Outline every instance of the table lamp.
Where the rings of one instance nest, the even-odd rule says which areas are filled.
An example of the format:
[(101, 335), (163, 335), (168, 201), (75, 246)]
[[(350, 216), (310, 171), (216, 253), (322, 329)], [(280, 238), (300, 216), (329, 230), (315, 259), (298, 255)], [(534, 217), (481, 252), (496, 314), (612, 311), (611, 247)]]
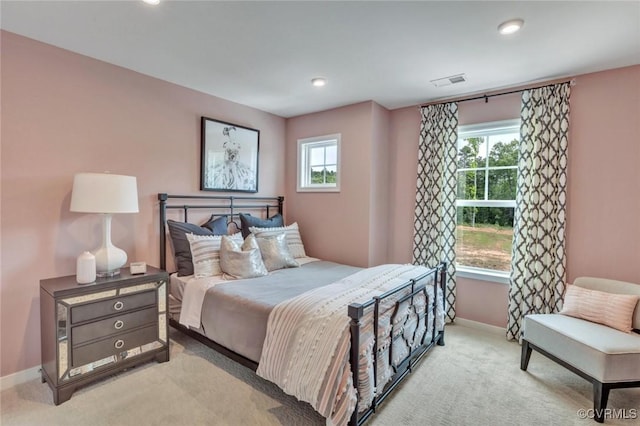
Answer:
[(101, 277), (110, 277), (120, 274), (120, 268), (127, 262), (127, 255), (123, 250), (114, 246), (111, 241), (111, 221), (113, 213), (138, 213), (138, 201), (136, 177), (103, 173), (77, 173), (74, 178), (70, 207), (70, 211), (75, 212), (100, 214), (102, 218), (102, 246), (94, 252), (96, 263), (96, 276)]

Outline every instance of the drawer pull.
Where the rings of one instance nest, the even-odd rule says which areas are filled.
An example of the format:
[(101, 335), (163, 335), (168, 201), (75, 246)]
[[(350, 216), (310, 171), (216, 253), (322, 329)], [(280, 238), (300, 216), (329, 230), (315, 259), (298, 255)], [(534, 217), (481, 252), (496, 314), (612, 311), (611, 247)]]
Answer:
[(114, 328), (118, 330), (122, 329), (124, 325), (124, 322), (121, 320), (117, 320), (114, 324)]
[(115, 348), (117, 349), (121, 349), (124, 345), (124, 341), (120, 339), (118, 339), (114, 344)]
[(120, 301), (118, 301), (114, 303), (113, 308), (117, 311), (119, 311), (123, 309), (124, 307), (124, 303)]

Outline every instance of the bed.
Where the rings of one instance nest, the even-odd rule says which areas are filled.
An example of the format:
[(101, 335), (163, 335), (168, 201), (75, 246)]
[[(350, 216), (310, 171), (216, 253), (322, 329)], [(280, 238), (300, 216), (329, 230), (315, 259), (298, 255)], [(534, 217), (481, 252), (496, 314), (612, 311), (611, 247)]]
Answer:
[[(309, 403), (332, 424), (361, 425), (374, 414), (380, 404), (411, 371), (425, 354), (436, 345), (444, 345), (445, 280), (446, 266), (443, 262), (430, 268), (411, 265), (382, 265), (371, 268), (360, 268), (308, 257), (303, 248), (294, 250), (298, 267), (276, 269), (263, 276), (243, 279), (230, 279), (225, 275), (170, 275), (170, 325), (255, 371), (260, 376), (277, 384), (283, 391)], [(284, 197), (188, 196), (159, 193), (160, 241), (160, 267), (167, 270), (168, 243), (167, 232), (168, 215), (173, 210), (182, 222), (189, 224), (189, 212), (213, 212), (210, 220), (223, 220), (227, 228), (243, 228), (238, 222), (242, 211), (266, 218), (283, 214)], [(296, 225), (285, 227), (289, 248), (297, 241), (302, 245)], [(283, 228), (250, 228), (256, 236)], [(225, 238), (243, 240), (240, 235)], [(196, 252), (192, 264), (197, 264)], [(288, 238), (297, 235), (298, 241)]]

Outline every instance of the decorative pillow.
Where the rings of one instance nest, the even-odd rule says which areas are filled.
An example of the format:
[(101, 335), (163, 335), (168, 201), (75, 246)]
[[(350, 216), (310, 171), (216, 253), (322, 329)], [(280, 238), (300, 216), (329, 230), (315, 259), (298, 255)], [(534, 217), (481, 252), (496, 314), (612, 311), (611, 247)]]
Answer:
[[(222, 235), (226, 234), (226, 217), (224, 230), (219, 234), (220, 229), (216, 222), (213, 230), (193, 224), (171, 220), (167, 220), (167, 223), (173, 248), (175, 261), (178, 272), (178, 276), (192, 275), (194, 273), (190, 244), (186, 236), (188, 234), (213, 236), (214, 235)], [(203, 226), (211, 224), (210, 220)]]
[(233, 241), (243, 242), (240, 233), (230, 236), (223, 236), (201, 235), (187, 234), (186, 236), (189, 242), (192, 255), (193, 269), (193, 275), (197, 278), (209, 277), (222, 274), (220, 262), (221, 241), (223, 237)]
[(241, 223), (241, 231), (244, 238), (245, 238), (252, 232), (248, 229), (251, 227), (265, 228), (276, 227), (284, 227), (284, 221), (282, 215), (278, 213), (268, 219), (263, 219), (251, 216), (250, 214), (240, 213), (239, 215)]
[(225, 236), (222, 237), (220, 249), (220, 264), (221, 268), (224, 273), (240, 279), (257, 277), (267, 275), (268, 272), (262, 260), (260, 249), (254, 235), (248, 235), (241, 247), (239, 242)]
[(212, 215), (208, 221), (201, 226), (212, 231), (214, 235), (227, 235), (228, 223), (226, 215), (218, 216)]
[[(273, 236), (256, 238), (261, 253), (262, 259), (268, 271), (300, 266), (291, 253), (288, 247), (286, 239), (286, 235), (284, 232)], [(251, 233), (250, 237), (254, 235)]]
[(286, 238), (289, 249), (294, 258), (306, 257), (304, 246), (300, 235), (298, 225), (296, 222), (288, 226), (268, 228), (250, 227), (250, 231), (257, 237), (265, 238), (266, 237), (275, 236), (283, 232), (286, 234)]
[(631, 332), (632, 328), (632, 321), (634, 310), (640, 296), (636, 295), (617, 294), (587, 289), (574, 285), (570, 285), (566, 291), (563, 308), (560, 314), (571, 316), (602, 324), (627, 333)]

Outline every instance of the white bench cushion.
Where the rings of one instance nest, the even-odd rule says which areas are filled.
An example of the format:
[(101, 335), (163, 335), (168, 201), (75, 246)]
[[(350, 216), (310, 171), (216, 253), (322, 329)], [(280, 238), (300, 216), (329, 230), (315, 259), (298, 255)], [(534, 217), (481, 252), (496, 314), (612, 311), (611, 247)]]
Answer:
[(528, 341), (603, 383), (611, 382), (640, 381), (640, 333), (625, 333), (609, 327), (580, 319), (558, 314), (534, 314), (525, 316), (524, 325), (524, 338)]

